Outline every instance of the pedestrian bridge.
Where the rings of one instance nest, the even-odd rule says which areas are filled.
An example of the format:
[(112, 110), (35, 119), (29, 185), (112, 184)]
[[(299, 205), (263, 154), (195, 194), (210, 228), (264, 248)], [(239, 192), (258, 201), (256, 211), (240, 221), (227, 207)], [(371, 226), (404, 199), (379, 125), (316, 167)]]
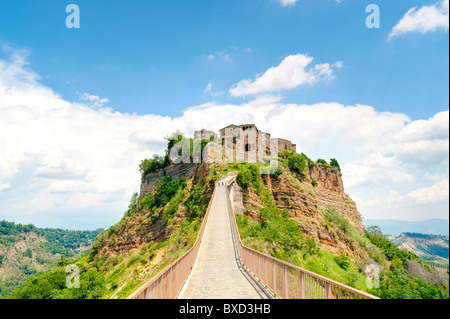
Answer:
[(230, 197), (229, 189), (235, 181), (235, 176), (228, 176), (217, 182), (196, 241), (192, 248), (129, 296), (128, 299), (260, 299), (272, 298), (293, 299), (378, 299), (371, 295), (314, 273), (244, 246), (240, 238)]

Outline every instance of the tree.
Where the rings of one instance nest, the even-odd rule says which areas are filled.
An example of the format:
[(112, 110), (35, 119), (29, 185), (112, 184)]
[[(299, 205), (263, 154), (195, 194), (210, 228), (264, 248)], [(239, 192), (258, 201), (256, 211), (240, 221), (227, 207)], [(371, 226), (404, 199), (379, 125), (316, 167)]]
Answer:
[(171, 134), (165, 138), (168, 142), (167, 149), (168, 153), (172, 149), (174, 145), (180, 141), (185, 138), (183, 133), (181, 131), (177, 130), (177, 131)]
[(32, 251), (29, 247), (24, 253), (24, 256), (30, 258), (32, 258)]
[(139, 166), (139, 169), (142, 176), (144, 176), (152, 172), (155, 172), (167, 166), (167, 162), (165, 158), (155, 154), (151, 159), (146, 159), (142, 160)]
[(379, 226), (373, 225), (374, 226), (370, 226), (366, 228), (366, 231), (370, 234), (374, 236), (378, 235), (382, 235), (382, 232)]
[(339, 171), (341, 171), (340, 166), (337, 160), (333, 158), (331, 159), (330, 160), (330, 164), (332, 167), (336, 167)]
[(64, 255), (61, 255), (59, 260), (57, 260), (56, 265), (59, 267), (64, 267), (70, 264), (71, 263), (70, 259), (66, 259)]
[(294, 154), (288, 157), (288, 165), (291, 171), (298, 173), (302, 178), (306, 177), (306, 171), (308, 164), (307, 165), (307, 160), (303, 155), (299, 154)]

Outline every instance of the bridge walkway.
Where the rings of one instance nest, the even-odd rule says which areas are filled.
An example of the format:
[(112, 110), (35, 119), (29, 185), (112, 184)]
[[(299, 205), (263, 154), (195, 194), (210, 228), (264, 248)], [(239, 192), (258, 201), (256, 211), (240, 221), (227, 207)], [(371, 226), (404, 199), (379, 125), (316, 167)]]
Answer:
[(182, 289), (178, 298), (181, 299), (262, 299), (267, 297), (248, 275), (239, 265), (237, 261), (237, 248), (233, 245), (232, 228), (232, 224), (228, 208), (228, 203), (225, 183), (220, 182), (216, 190), (216, 194), (213, 199), (212, 207), (196, 263), (190, 275)]

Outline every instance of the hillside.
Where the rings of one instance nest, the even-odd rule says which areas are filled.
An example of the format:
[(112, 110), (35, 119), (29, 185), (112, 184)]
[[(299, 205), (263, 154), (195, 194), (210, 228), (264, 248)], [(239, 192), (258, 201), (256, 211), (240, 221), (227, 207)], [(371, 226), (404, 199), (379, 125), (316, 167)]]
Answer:
[[(387, 239), (376, 226), (365, 229), (355, 202), (345, 193), (339, 164), (334, 158), (328, 162), (322, 159), (313, 161), (304, 154), (298, 154), (293, 150), (284, 150), (278, 155), (279, 165), (275, 167), (264, 164), (235, 163), (207, 164), (173, 164), (165, 157), (154, 156), (141, 162), (140, 169), (142, 174), (141, 193), (132, 196), (128, 209), (121, 220), (98, 236), (92, 250), (87, 254), (63, 261), (51, 271), (37, 274), (6, 297), (16, 298), (124, 298), (189, 249), (194, 242), (213, 191), (214, 183), (222, 175), (233, 174), (237, 176), (232, 191), (232, 203), (237, 213), (236, 218), (241, 236), (245, 245), (356, 288), (384, 298), (414, 298), (421, 299), (448, 298), (448, 274), (431, 268), (412, 253), (400, 249)], [(75, 262), (80, 268), (81, 285), (83, 289), (67, 289), (65, 285), (64, 266)], [(366, 284), (367, 266), (379, 269), (379, 287), (368, 288)], [(168, 149), (174, 145), (174, 140), (169, 140)], [(209, 143), (202, 143), (202, 148)]]
[(56, 261), (62, 256), (72, 257), (90, 248), (94, 241), (96, 236), (104, 230), (100, 229), (95, 231), (74, 231), (58, 229), (47, 229), (37, 228), (32, 225), (23, 225), (5, 221), (0, 221), (0, 297), (10, 292), (21, 283), (25, 281), (30, 275), (47, 270), (54, 266)]
[[(399, 249), (386, 238), (376, 226), (365, 229), (355, 203), (344, 192), (341, 173), (338, 167), (321, 161), (312, 162), (306, 155), (287, 152), (281, 154), (280, 164), (275, 175), (259, 175), (259, 165), (251, 164), (231, 164), (223, 167), (220, 174), (233, 170), (238, 172), (237, 181), (239, 185), (234, 191), (240, 203), (233, 203), (237, 207), (242, 206), (241, 214), (237, 215), (237, 219), (243, 241), (246, 245), (340, 282), (383, 298), (421, 298), (425, 299), (448, 298), (448, 273), (431, 268), (412, 253)], [(367, 266), (376, 266), (380, 271), (378, 289), (370, 289), (366, 286)]]
[[(217, 178), (206, 166), (200, 165), (196, 176), (175, 180), (168, 176), (159, 179), (155, 186), (154, 192), (138, 197), (138, 193), (133, 195), (128, 209), (121, 220), (99, 235), (91, 251), (83, 255), (64, 260), (56, 267), (47, 272), (39, 273), (33, 276), (25, 283), (8, 295), (7, 298), (18, 299), (58, 299), (125, 298), (133, 291), (189, 249), (194, 243), (213, 190), (213, 180)], [(69, 264), (77, 264), (80, 268), (80, 280), (82, 289), (68, 289), (65, 284), (65, 266)]]
[(413, 233), (402, 233), (399, 237), (388, 236), (388, 239), (392, 241), (395, 245), (401, 249), (413, 252), (416, 255), (421, 259), (434, 265), (445, 267), (448, 267), (449, 263), (449, 237), (436, 235)]

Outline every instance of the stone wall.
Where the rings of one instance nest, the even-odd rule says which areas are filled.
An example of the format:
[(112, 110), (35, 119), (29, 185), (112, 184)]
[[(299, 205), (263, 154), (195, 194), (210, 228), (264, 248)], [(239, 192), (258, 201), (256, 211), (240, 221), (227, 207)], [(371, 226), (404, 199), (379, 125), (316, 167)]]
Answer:
[(296, 144), (294, 144), (290, 141), (282, 138), (276, 138), (276, 140), (278, 144), (278, 152), (280, 152), (284, 150), (287, 150), (293, 148), (296, 152)]

